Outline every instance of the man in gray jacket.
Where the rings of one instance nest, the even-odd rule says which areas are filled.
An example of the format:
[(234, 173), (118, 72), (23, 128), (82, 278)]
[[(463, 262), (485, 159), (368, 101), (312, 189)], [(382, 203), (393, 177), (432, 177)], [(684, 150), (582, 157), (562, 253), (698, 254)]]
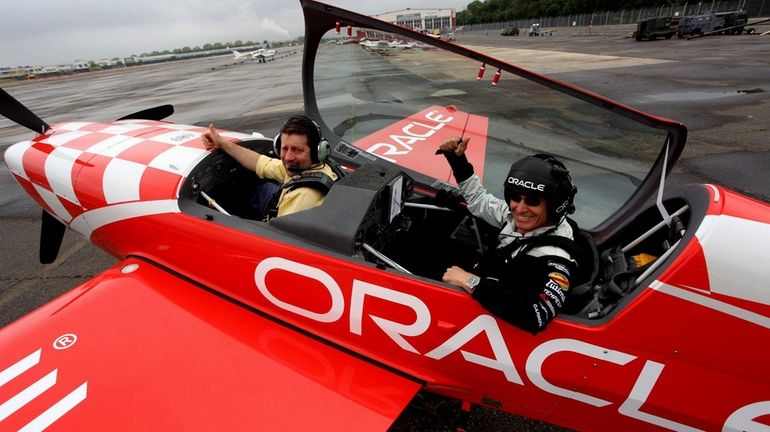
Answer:
[(526, 157), (512, 164), (504, 185), (505, 200), (487, 193), (464, 154), (470, 139), (453, 137), (442, 142), (439, 147), (449, 163), (471, 214), (500, 229), (497, 246), (493, 252), (487, 253), (471, 272), (456, 266), (449, 267), (443, 276), (443, 282), (463, 288), (486, 309), (502, 319), (533, 333), (543, 330), (565, 305), (572, 275), (577, 269), (570, 250), (578, 227), (566, 215), (575, 211), (573, 202), (576, 191), (566, 167), (553, 156), (541, 154)]

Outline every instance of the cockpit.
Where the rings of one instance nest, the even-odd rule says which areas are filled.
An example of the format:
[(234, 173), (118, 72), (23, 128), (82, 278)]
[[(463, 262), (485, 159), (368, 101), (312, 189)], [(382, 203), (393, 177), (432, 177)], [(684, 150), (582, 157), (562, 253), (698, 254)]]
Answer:
[[(305, 91), (306, 113), (318, 121), (325, 137), (332, 143), (332, 160), (347, 172), (332, 188), (322, 206), (264, 223), (251, 221), (244, 197), (260, 180), (221, 154), (212, 154), (191, 173), (182, 190), (183, 211), (218, 219), (203, 192), (234, 216), (222, 223), (237, 223), (239, 229), (300, 239), (325, 250), (387, 269), (439, 282), (447, 263), (470, 266), (496, 242), (496, 230), (468, 214), (445, 160), (435, 154), (438, 143), (449, 136), (470, 137), (467, 155), (487, 191), (501, 197), (503, 180), (512, 162), (533, 153), (550, 153), (566, 164), (577, 187), (575, 219), (598, 247), (596, 277), (589, 292), (602, 306), (582, 307), (574, 313), (577, 318), (593, 319), (608, 314), (623, 297), (661, 268), (661, 264), (678, 251), (676, 246), (694, 234), (686, 228), (704, 215), (703, 190), (685, 189), (672, 194), (664, 193), (663, 181), (682, 150), (687, 132), (681, 124), (648, 115), (510, 64), (517, 53), (501, 52), (497, 58), (361, 17), (352, 28), (387, 41), (399, 41), (386, 50), (373, 50), (359, 44), (324, 43), (344, 37), (335, 33), (333, 19), (319, 12), (329, 23), (328, 32), (315, 35), (318, 51), (306, 53), (304, 65), (311, 88)], [(261, 152), (269, 151), (271, 140), (257, 137), (243, 143)], [(634, 281), (615, 282), (619, 292), (609, 283), (619, 273)], [(610, 261), (619, 265), (608, 271)]]

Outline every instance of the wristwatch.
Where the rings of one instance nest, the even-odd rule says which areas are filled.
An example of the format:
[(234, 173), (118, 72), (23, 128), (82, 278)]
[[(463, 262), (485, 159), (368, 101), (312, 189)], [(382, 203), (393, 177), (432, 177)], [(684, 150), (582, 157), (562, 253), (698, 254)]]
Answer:
[(480, 282), (480, 278), (476, 275), (472, 275), (466, 280), (465, 284), (470, 288), (467, 290), (469, 293), (473, 293), (477, 286)]

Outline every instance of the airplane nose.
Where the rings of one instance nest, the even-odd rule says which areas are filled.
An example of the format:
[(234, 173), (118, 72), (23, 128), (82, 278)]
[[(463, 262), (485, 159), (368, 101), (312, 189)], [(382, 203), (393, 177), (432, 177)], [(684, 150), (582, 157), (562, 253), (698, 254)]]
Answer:
[(169, 125), (152, 121), (130, 119), (108, 123), (73, 122), (56, 125), (45, 134), (12, 146), (5, 152), (5, 161), (13, 175), (26, 192), (51, 215), (88, 239), (94, 230), (101, 226), (142, 216), (179, 211), (177, 202), (179, 186), (188, 173), (208, 154), (199, 137), (205, 129), (197, 126)]
[(82, 152), (73, 149), (55, 145), (59, 137), (45, 136), (38, 136), (34, 140), (20, 142), (9, 147), (4, 156), (7, 166), (17, 180), (30, 196), (48, 211), (59, 219), (67, 223), (83, 211), (74, 189), (73, 180), (77, 175), (83, 164), (78, 158)]

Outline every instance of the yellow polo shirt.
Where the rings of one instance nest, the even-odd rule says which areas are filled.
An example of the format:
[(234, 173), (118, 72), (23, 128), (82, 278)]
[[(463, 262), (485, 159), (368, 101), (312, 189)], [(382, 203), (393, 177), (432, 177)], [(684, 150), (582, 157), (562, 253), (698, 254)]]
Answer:
[[(277, 216), (282, 216), (316, 207), (322, 204), (325, 198), (325, 194), (317, 190), (307, 187), (302, 187), (290, 191), (282, 190), (278, 203), (278, 211)], [(276, 159), (265, 156), (258, 157), (255, 171), (260, 178), (271, 179), (277, 181), (283, 185), (292, 179), (292, 175), (288, 174), (280, 159)], [(306, 173), (321, 172), (327, 175), (336, 181), (337, 177), (329, 165), (325, 164), (313, 167), (305, 171)]]

